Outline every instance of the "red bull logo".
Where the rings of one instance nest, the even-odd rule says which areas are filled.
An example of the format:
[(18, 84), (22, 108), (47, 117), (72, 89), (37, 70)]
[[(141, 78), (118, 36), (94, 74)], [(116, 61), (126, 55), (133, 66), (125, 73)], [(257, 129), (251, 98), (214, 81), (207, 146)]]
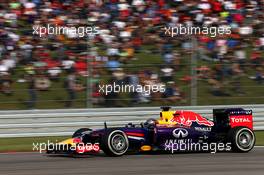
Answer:
[(213, 122), (208, 120), (200, 115), (191, 111), (186, 111), (180, 110), (182, 111), (176, 111), (174, 114), (174, 116), (172, 120), (170, 121), (173, 122), (177, 122), (177, 124), (179, 124), (187, 126), (191, 126), (193, 122), (195, 122), (199, 124), (200, 125), (210, 126), (214, 126), (214, 124)]

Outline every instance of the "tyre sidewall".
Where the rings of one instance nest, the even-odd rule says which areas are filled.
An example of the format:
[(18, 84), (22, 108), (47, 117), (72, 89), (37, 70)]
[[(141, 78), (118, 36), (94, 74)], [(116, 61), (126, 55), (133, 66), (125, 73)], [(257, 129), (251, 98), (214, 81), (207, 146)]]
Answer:
[[(232, 145), (232, 150), (238, 152), (249, 152), (252, 148), (253, 150), (254, 144), (255, 146), (256, 138), (254, 132), (250, 129), (246, 127), (238, 127), (231, 129), (231, 130), (229, 134), (229, 140), (231, 141)], [(251, 142), (249, 148), (245, 148), (241, 147), (239, 143), (238, 143), (239, 138), (238, 138), (241, 133), (243, 132), (245, 131), (249, 132), (252, 137), (253, 140)]]
[[(105, 153), (106, 154), (110, 156), (120, 156), (124, 155), (127, 151), (129, 147), (129, 143), (128, 139), (126, 135), (123, 131), (119, 130), (111, 130), (107, 132), (106, 133), (102, 140), (101, 145), (102, 149)], [(112, 138), (116, 135), (118, 135), (116, 134), (122, 135), (123, 139), (124, 138), (126, 146), (124, 150), (122, 152), (118, 152), (114, 149), (112, 144), (111, 141), (112, 143)]]

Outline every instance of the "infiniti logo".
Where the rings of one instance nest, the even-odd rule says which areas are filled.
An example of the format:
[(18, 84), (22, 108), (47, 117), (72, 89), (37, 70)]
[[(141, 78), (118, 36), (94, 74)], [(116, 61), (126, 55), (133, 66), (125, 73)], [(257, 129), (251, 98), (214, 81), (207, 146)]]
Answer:
[(186, 129), (180, 128), (176, 128), (178, 129), (174, 129), (172, 133), (175, 138), (184, 138), (188, 136), (188, 131)]

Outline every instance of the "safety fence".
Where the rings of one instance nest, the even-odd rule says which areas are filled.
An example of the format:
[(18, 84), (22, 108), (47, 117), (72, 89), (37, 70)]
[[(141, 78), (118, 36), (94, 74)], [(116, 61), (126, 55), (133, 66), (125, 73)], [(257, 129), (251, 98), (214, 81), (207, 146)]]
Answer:
[[(108, 126), (118, 126), (126, 124), (130, 122), (137, 124), (144, 121), (149, 118), (158, 118), (160, 110), (159, 107), (134, 107), (130, 108), (98, 108), (76, 109), (37, 110), (18, 110), (0, 111), (0, 137), (25, 137), (48, 136), (60, 136), (71, 135), (76, 129), (84, 127), (95, 128), (103, 127), (105, 121)], [(246, 109), (253, 109), (254, 130), (264, 130), (264, 105), (241, 105), (223, 106), (219, 105), (217, 106), (191, 106), (171, 107), (175, 109), (191, 110), (211, 119), (212, 117), (212, 109), (217, 108), (238, 107), (242, 107)]]

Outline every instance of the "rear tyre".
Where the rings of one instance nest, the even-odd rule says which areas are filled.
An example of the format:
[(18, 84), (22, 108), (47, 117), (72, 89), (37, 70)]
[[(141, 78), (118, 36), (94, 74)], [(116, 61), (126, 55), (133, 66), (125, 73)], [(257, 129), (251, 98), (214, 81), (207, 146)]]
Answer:
[(102, 137), (101, 144), (101, 148), (104, 152), (106, 155), (111, 156), (120, 156), (124, 155), (127, 151), (129, 147), (129, 143), (128, 139), (126, 135), (123, 131), (119, 130), (110, 130), (106, 132), (106, 134)]
[(76, 130), (72, 136), (72, 138), (79, 137), (83, 135), (84, 133), (85, 132), (89, 132), (93, 130), (89, 128), (81, 128), (77, 130), (77, 132)]
[(231, 143), (231, 147), (233, 151), (238, 152), (249, 152), (254, 147), (256, 139), (255, 135), (252, 130), (246, 127), (235, 127), (237, 128), (233, 128), (229, 131), (228, 138), (230, 139), (228, 139)]

